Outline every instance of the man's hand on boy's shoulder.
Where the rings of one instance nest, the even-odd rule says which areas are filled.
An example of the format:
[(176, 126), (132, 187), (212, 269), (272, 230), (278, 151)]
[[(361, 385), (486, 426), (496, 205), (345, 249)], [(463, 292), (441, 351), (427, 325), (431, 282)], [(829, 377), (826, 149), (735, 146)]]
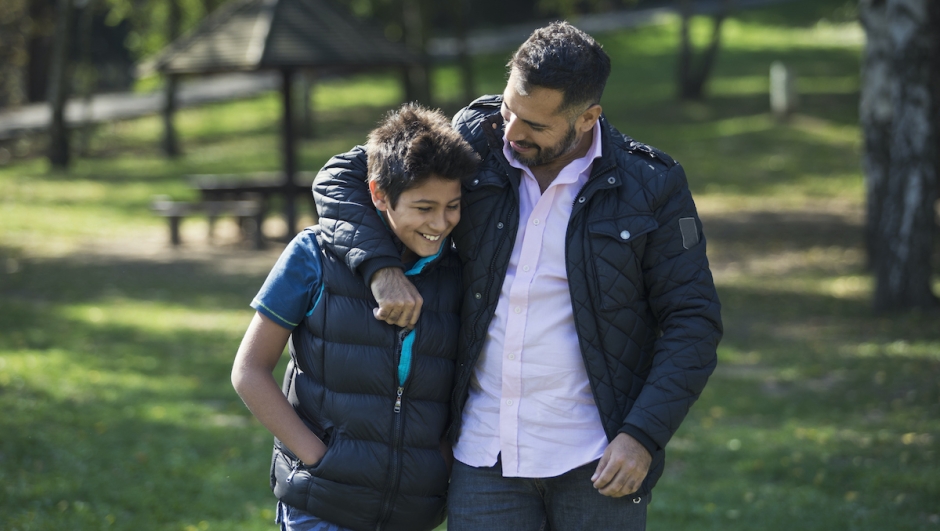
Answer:
[(414, 328), (419, 317), (423, 303), (423, 299), (417, 289), (400, 268), (389, 267), (378, 270), (373, 276), (370, 282), (370, 286), (374, 297), (379, 306), (373, 310), (376, 319), (405, 328)]

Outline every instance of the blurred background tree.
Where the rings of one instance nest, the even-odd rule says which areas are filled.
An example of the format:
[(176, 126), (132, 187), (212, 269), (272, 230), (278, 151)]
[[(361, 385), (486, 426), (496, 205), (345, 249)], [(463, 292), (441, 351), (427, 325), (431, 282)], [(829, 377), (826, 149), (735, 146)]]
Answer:
[(731, 11), (733, 0), (722, 0), (719, 8), (712, 17), (713, 21), (709, 43), (702, 51), (697, 58), (690, 35), (690, 27), (695, 8), (693, 0), (679, 0), (679, 10), (681, 19), (678, 55), (677, 81), (679, 98), (683, 100), (702, 100), (705, 96), (705, 86), (711, 75), (720, 46), (721, 38), (721, 29), (724, 21)]
[(931, 289), (932, 260), (937, 228), (936, 206), (940, 189), (940, 4), (934, 0), (860, 0), (859, 13), (868, 38), (863, 58), (860, 117), (864, 138), (863, 160), (867, 184), (866, 241), (870, 265), (875, 275), (874, 307), (877, 312), (935, 308), (938, 302)]

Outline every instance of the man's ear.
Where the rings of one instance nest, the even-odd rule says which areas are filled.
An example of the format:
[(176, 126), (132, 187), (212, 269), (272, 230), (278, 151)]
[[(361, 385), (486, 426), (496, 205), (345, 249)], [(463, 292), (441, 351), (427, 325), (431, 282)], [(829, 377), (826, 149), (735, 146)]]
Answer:
[(602, 113), (602, 108), (598, 103), (587, 108), (576, 120), (576, 128), (583, 133), (592, 129)]
[(377, 209), (384, 212), (387, 211), (389, 207), (387, 195), (384, 190), (378, 187), (376, 182), (370, 180), (368, 183), (373, 203)]

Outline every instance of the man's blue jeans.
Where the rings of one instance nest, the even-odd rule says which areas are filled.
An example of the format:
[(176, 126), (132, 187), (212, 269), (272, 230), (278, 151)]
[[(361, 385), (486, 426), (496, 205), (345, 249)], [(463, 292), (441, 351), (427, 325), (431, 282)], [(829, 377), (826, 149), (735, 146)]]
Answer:
[(602, 495), (594, 488), (590, 479), (598, 465), (596, 461), (570, 471), (558, 477), (537, 479), (502, 477), (501, 463), (498, 459), (496, 466), (478, 469), (455, 461), (448, 496), (448, 531), (595, 531), (613, 529), (625, 531), (645, 531), (648, 498), (629, 495), (618, 499)]

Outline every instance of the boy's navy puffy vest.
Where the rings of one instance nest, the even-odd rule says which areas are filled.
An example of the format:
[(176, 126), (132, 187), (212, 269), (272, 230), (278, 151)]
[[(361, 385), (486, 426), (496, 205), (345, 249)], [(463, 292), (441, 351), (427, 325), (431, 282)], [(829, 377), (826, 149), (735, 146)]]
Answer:
[(320, 463), (305, 467), (276, 439), (271, 477), (274, 494), (283, 502), (341, 526), (356, 530), (429, 530), (443, 522), (449, 472), (439, 449), (448, 422), (458, 337), (461, 286), (459, 262), (447, 243), (441, 255), (427, 262), (420, 272), (408, 272), (425, 301), (413, 335), (373, 318), (372, 308), (378, 307), (367, 284), (329, 251), (321, 250), (323, 287), (312, 311), (292, 333), (290, 342), (291, 360), (284, 378), (284, 393), (304, 421), (329, 447)]

